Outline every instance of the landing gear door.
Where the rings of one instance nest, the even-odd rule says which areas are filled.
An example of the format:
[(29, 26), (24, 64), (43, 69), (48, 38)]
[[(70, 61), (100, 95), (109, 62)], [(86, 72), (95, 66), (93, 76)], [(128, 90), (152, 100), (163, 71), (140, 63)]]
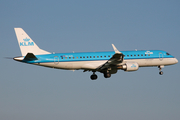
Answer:
[(58, 56), (54, 56), (54, 63), (55, 65), (59, 64), (59, 57)]
[(163, 54), (161, 53), (159, 53), (159, 58), (161, 62), (163, 59)]

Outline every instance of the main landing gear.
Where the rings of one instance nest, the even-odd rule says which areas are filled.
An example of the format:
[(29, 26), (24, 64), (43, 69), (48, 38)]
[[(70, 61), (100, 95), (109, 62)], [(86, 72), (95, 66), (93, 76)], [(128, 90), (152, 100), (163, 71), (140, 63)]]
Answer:
[(96, 80), (98, 77), (95, 73), (94, 71), (93, 74), (90, 76), (91, 80)]
[(158, 66), (160, 72), (158, 73), (161, 75), (163, 75), (163, 71), (161, 71), (163, 67), (164, 69), (164, 66)]
[(112, 75), (108, 72), (105, 72), (104, 75), (105, 78), (110, 78), (111, 76)]
[[(98, 77), (95, 73), (94, 71), (93, 74), (90, 76), (91, 80), (96, 80)], [(110, 78), (111, 76), (111, 75), (108, 71), (103, 73), (105, 78)]]

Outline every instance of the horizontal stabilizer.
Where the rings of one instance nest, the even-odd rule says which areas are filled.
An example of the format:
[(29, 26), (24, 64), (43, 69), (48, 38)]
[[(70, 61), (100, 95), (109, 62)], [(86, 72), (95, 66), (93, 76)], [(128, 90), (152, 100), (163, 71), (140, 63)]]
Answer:
[(25, 60), (29, 61), (34, 60), (38, 60), (36, 56), (32, 53), (27, 53), (27, 54), (24, 59)]

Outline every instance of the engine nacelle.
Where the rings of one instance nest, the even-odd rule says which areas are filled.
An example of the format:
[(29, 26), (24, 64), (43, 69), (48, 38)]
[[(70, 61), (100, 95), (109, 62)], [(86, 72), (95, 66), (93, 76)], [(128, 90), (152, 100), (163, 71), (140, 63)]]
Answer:
[(123, 69), (125, 71), (134, 71), (138, 70), (139, 66), (136, 62), (128, 62), (124, 65), (119, 66), (116, 68), (121, 69)]

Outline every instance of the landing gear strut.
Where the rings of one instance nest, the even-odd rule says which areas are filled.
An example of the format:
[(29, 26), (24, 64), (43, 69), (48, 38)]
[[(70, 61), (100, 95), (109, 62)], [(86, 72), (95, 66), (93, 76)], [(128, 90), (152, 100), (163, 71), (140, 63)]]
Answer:
[(93, 74), (90, 76), (91, 80), (96, 80), (98, 77), (95, 73), (94, 71)]
[(163, 71), (161, 71), (163, 67), (164, 69), (164, 66), (158, 66), (160, 72), (158, 73), (161, 75), (163, 75)]

